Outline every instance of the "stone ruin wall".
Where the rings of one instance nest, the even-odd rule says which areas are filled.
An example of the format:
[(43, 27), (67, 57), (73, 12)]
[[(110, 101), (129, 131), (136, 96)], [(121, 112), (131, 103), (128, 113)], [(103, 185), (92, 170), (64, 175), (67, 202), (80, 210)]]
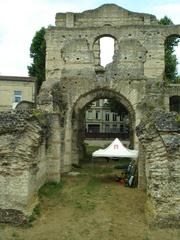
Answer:
[[(117, 100), (124, 103), (125, 107), (131, 110), (131, 115), (135, 115), (132, 125), (137, 126), (142, 116), (141, 110), (142, 106), (148, 109), (152, 109), (160, 105), (168, 110), (168, 94), (163, 85), (164, 65), (164, 43), (167, 37), (174, 34), (180, 35), (180, 26), (160, 26), (154, 15), (133, 13), (113, 4), (104, 5), (94, 10), (86, 11), (82, 13), (60, 13), (56, 14), (56, 26), (48, 28), (46, 32), (46, 80), (43, 85), (40, 93), (38, 97), (38, 105), (41, 110), (60, 113), (61, 123), (60, 131), (61, 133), (61, 167), (67, 172), (70, 168), (72, 163), (78, 160), (80, 153), (77, 138), (72, 141), (75, 132), (81, 128), (76, 121), (72, 121), (74, 113), (79, 120), (84, 107), (81, 103), (82, 99), (87, 103), (88, 98), (92, 100), (91, 95), (95, 99), (103, 97), (108, 98), (112, 96), (118, 95)], [(99, 54), (99, 38), (103, 36), (110, 36), (114, 38), (116, 47), (113, 62), (104, 68), (97, 64), (97, 57)], [(135, 147), (138, 147), (138, 140), (134, 133), (134, 141)]]
[(180, 227), (180, 155), (180, 123), (175, 112), (165, 112), (160, 109), (155, 111), (151, 114), (145, 114), (145, 115), (136, 129), (139, 140), (142, 147), (143, 155), (144, 159), (138, 159), (144, 163), (146, 183), (146, 188), (148, 199), (146, 206), (146, 214), (149, 224), (158, 227)]
[[(147, 190), (148, 200), (146, 211), (149, 221), (152, 225), (156, 223), (160, 226), (178, 226), (179, 206), (178, 193), (179, 155), (178, 148), (172, 149), (167, 146), (164, 133), (172, 139), (171, 135), (179, 137), (177, 129), (170, 128), (166, 131), (156, 123), (157, 118), (153, 116), (148, 119), (143, 119), (145, 112), (150, 111), (161, 105), (166, 110), (170, 91), (172, 95), (173, 88), (166, 89), (163, 84), (164, 62), (164, 42), (167, 36), (174, 34), (180, 35), (180, 26), (159, 26), (154, 15), (133, 13), (112, 4), (113, 5), (104, 5), (97, 9), (78, 14), (69, 13), (56, 15), (56, 26), (48, 28), (46, 32), (46, 80), (43, 85), (37, 100), (37, 110), (19, 110), (9, 113), (1, 113), (0, 118), (0, 189), (2, 193), (0, 197), (0, 222), (20, 223), (25, 221), (25, 216), (29, 215), (38, 201), (37, 194), (39, 188), (45, 181), (59, 181), (61, 172), (70, 171), (72, 163), (78, 163), (80, 156), (82, 139), (78, 139), (78, 133), (81, 129), (82, 112), (87, 104), (95, 99), (113, 97), (126, 106), (130, 112), (133, 120), (133, 129), (141, 122), (137, 130), (138, 139), (134, 133), (134, 141), (137, 148), (139, 144), (141, 152), (138, 165), (139, 169), (139, 186)], [(116, 42), (116, 49), (113, 61), (105, 69), (98, 65), (97, 57), (99, 53), (98, 45), (93, 45), (102, 36), (112, 36)], [(168, 115), (164, 113), (161, 117)]]
[(4, 222), (18, 224), (25, 223), (27, 220), (26, 216), (31, 215), (33, 209), (38, 203), (38, 190), (45, 182), (53, 180), (59, 181), (60, 177), (59, 170), (54, 170), (51, 161), (53, 161), (55, 146), (48, 145), (48, 141), (50, 141), (53, 134), (53, 126), (51, 129), (51, 122), (54, 117), (34, 109), (35, 110), (18, 110), (10, 112), (1, 112), (0, 117), (0, 193), (1, 191), (0, 200), (0, 222)]
[[(51, 141), (53, 134), (53, 129), (46, 129), (49, 124), (49, 115), (44, 115), (36, 110), (30, 111), (20, 110), (15, 112), (1, 113), (0, 122), (0, 160), (0, 189), (1, 193), (0, 210), (0, 222), (7, 222), (17, 224), (25, 223), (27, 220), (26, 216), (30, 215), (34, 206), (38, 204), (38, 190), (45, 182), (57, 179), (57, 169), (54, 169), (53, 157), (52, 152), (54, 152), (54, 147)], [(145, 170), (146, 188), (148, 199), (146, 206), (146, 213), (149, 224), (153, 226), (166, 227), (179, 227), (180, 206), (179, 204), (180, 198), (179, 194), (180, 184), (180, 164), (179, 160), (180, 152), (180, 128), (178, 124), (176, 113), (168, 113), (161, 110), (156, 110), (153, 114), (149, 114), (144, 117), (136, 130), (143, 152), (143, 159), (139, 158)]]

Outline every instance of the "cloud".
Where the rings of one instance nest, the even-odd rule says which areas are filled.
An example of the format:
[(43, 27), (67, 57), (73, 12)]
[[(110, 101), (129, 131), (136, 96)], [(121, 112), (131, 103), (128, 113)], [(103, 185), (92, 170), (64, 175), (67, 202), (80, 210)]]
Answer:
[(34, 34), (38, 30), (43, 26), (47, 27), (50, 24), (54, 25), (56, 12), (61, 11), (66, 11), (71, 9), (75, 11), (78, 11), (78, 6), (74, 4), (64, 3), (64, 1), (57, 1), (52, 5), (48, 0), (44, 5), (44, 1), (30, 0), (25, 1), (21, 0), (14, 1), (6, 0), (1, 3), (0, 14), (0, 30), (1, 34), (0, 43), (0, 51), (1, 55), (0, 60), (0, 74), (5, 75), (27, 75), (27, 65), (30, 65), (31, 61), (29, 57), (29, 50)]
[(180, 24), (180, 3), (175, 3), (173, 4), (166, 4), (158, 5), (152, 8), (152, 13), (156, 15), (159, 18), (161, 18), (165, 16), (165, 15), (169, 17), (174, 23), (175, 24)]
[[(35, 32), (39, 30), (42, 26), (46, 27), (51, 24), (51, 25), (55, 25), (55, 14), (58, 12), (65, 12), (69, 11), (76, 12), (80, 12), (88, 9), (92, 9), (97, 7), (100, 5), (109, 2), (106, 0), (93, 0), (89, 1), (81, 0), (77, 1), (73, 0), (66, 1), (62, 0), (16, 0), (17, 1), (10, 0), (1, 1), (0, 14), (0, 73), (3, 75), (27, 75), (27, 65), (30, 65), (31, 61), (29, 54), (29, 49)], [(159, 17), (164, 17), (162, 16), (167, 15), (176, 23), (180, 23), (180, 3), (176, 4), (169, 4), (156, 6), (150, 11), (151, 9), (148, 10)], [(130, 5), (130, 1), (121, 0), (113, 2), (117, 4), (122, 5), (126, 3)]]

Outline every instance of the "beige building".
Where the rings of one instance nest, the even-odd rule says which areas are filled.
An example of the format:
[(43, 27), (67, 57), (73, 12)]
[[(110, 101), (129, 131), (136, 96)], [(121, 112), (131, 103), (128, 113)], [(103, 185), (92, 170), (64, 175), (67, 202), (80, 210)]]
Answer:
[(9, 76), (0, 76), (0, 111), (14, 109), (18, 103), (19, 102), (23, 100), (34, 102), (35, 101), (36, 89), (36, 82), (34, 77), (27, 77)]
[(127, 113), (121, 112), (123, 113), (119, 115), (116, 113), (111, 111), (108, 101), (108, 99), (101, 99), (92, 103), (91, 107), (86, 111), (86, 115), (85, 119), (86, 123), (86, 132), (91, 134), (92, 133), (115, 133), (128, 134), (129, 132), (129, 116)]

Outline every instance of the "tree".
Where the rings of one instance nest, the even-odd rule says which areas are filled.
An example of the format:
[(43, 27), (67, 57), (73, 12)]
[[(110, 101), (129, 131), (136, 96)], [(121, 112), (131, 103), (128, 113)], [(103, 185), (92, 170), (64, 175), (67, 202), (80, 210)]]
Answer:
[[(175, 50), (174, 49), (175, 46), (178, 46), (179, 40), (180, 39), (176, 37), (178, 36), (171, 36), (167, 38), (165, 42), (165, 77), (169, 82), (173, 83), (177, 82), (178, 75), (177, 71), (177, 67), (178, 63), (176, 55), (174, 53)], [(166, 16), (164, 16), (161, 20), (160, 18), (159, 24), (166, 25), (173, 25), (173, 23), (171, 19)]]
[(42, 83), (45, 79), (45, 64), (46, 48), (46, 44), (44, 36), (45, 36), (45, 28), (43, 27), (38, 31), (36, 32), (31, 44), (30, 49), (30, 56), (33, 60), (33, 63), (29, 66), (28, 67), (28, 71), (29, 75), (37, 78), (37, 93), (38, 93), (42, 84)]
[(113, 112), (117, 113), (117, 115), (122, 115), (124, 116), (128, 114), (128, 110), (123, 106), (125, 105), (123, 105), (119, 102), (118, 102), (114, 99), (109, 99), (108, 103), (111, 110)]

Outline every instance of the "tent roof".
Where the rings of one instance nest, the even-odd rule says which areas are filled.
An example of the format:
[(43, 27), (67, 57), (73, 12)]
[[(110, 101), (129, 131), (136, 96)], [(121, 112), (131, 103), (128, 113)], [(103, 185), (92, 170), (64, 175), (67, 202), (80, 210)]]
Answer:
[(138, 151), (136, 150), (131, 150), (127, 148), (124, 146), (123, 145), (117, 137), (108, 147), (104, 149), (100, 149), (92, 153), (92, 156), (95, 157), (120, 157), (137, 158), (138, 156)]

